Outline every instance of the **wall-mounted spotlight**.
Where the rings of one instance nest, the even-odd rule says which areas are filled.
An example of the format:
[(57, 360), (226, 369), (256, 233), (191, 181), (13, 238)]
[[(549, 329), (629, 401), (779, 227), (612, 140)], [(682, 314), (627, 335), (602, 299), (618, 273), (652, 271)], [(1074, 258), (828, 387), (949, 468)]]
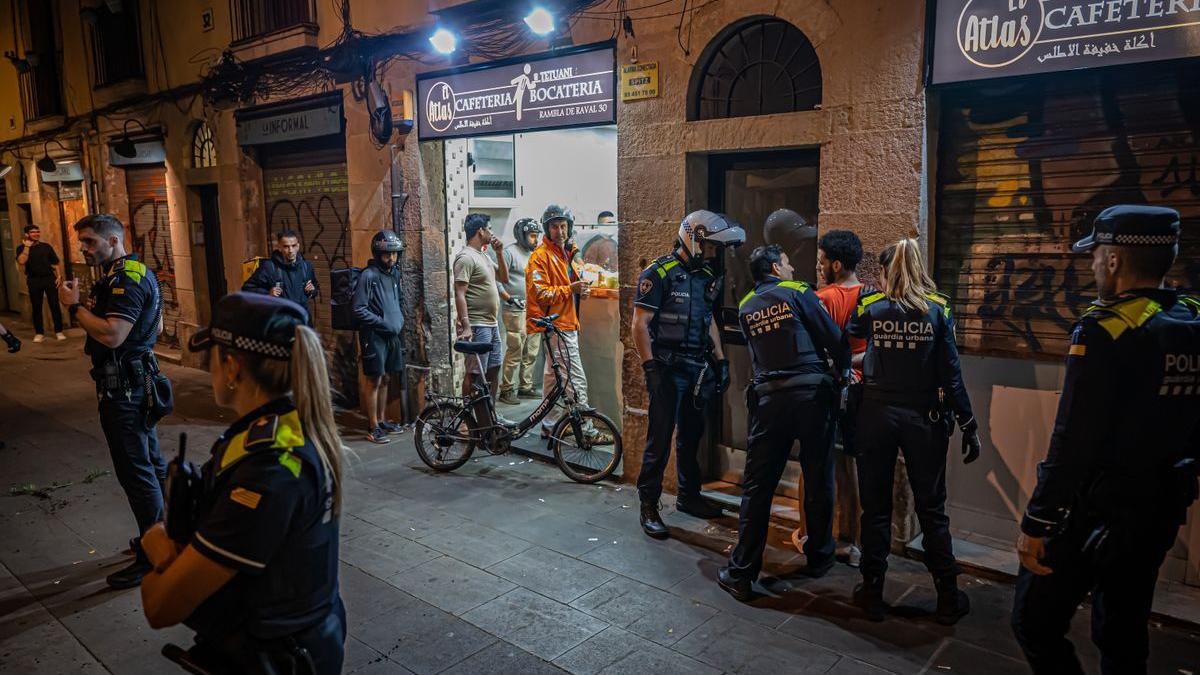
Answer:
[(534, 33), (540, 36), (545, 36), (555, 31), (555, 20), (553, 15), (548, 11), (541, 7), (537, 7), (524, 18), (524, 21)]
[(442, 54), (448, 55), (454, 52), (457, 48), (457, 37), (449, 30), (445, 28), (438, 28), (429, 39), (429, 41), (436, 51)]

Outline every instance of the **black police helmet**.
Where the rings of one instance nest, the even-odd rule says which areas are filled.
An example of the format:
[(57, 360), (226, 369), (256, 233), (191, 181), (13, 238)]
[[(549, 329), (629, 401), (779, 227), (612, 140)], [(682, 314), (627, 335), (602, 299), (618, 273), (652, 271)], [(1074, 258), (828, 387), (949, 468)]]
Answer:
[(373, 236), (371, 244), (371, 251), (375, 254), (394, 252), (401, 253), (404, 248), (404, 244), (396, 233), (390, 230), (382, 230)]
[(206, 350), (216, 344), (274, 359), (286, 360), (290, 358), (295, 337), (296, 326), (307, 325), (308, 311), (294, 302), (280, 297), (238, 291), (227, 295), (220, 299), (214, 308), (211, 325), (197, 331), (189, 340), (188, 349), (193, 352)]

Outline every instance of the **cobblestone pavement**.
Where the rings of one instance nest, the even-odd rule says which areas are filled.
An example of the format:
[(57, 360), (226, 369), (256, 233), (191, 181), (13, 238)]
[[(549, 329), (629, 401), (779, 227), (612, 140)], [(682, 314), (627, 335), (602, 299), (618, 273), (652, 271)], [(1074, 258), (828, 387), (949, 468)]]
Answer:
[[(714, 578), (733, 539), (734, 517), (709, 523), (664, 510), (675, 536), (667, 542), (652, 542), (639, 532), (634, 489), (615, 483), (587, 487), (569, 482), (553, 466), (519, 455), (477, 457), (455, 474), (433, 475), (420, 464), (407, 434), (384, 447), (352, 440), (342, 528), (341, 583), (351, 622), (345, 671), (355, 673), (832, 673), (1027, 673), (1007, 625), (1011, 587), (984, 579), (965, 578), (975, 611), (955, 628), (941, 628), (928, 617), (935, 600), (931, 582), (917, 562), (894, 558), (887, 593), (896, 614), (883, 624), (868, 624), (848, 602), (856, 572), (841, 565), (823, 580), (787, 579), (801, 561), (780, 531), (773, 533), (764, 597), (740, 605), (716, 587)], [(19, 355), (0, 354), (0, 477), (0, 673), (175, 673), (159, 653), (164, 643), (190, 644), (187, 630), (152, 631), (144, 624), (137, 591), (109, 591), (102, 578), (125, 561), (121, 555), (135, 523), (111, 472), (78, 337), (63, 343), (27, 344)], [(179, 398), (178, 411), (159, 428), (163, 446), (173, 456), (179, 431), (188, 431), (194, 448), (207, 447), (232, 417), (213, 408), (204, 372), (169, 367)], [(1195, 628), (1153, 626), (1151, 673), (1192, 673), (1200, 662), (1200, 639)], [(1091, 672), (1097, 669), (1086, 616), (1081, 612), (1073, 632)]]

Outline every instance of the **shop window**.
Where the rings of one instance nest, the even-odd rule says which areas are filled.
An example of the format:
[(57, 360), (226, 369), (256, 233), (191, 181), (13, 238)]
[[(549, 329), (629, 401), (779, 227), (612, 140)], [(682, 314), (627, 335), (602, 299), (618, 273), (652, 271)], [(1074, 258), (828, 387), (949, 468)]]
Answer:
[(316, 25), (315, 3), (311, 0), (231, 0), (231, 8), (234, 38), (235, 42), (253, 39), (274, 32), (301, 25)]
[(80, 15), (89, 28), (92, 53), (92, 64), (94, 75), (94, 86), (98, 88), (131, 79), (144, 77), (138, 21), (138, 6), (136, 0), (125, 0), (120, 3), (105, 3), (84, 7)]
[(216, 148), (211, 129), (205, 122), (200, 122), (195, 128), (192, 141), (192, 164), (194, 168), (206, 168), (216, 166), (217, 162)]
[(514, 135), (495, 137), (468, 140), (469, 194), (469, 202), (471, 206), (495, 207), (510, 206), (514, 204), (517, 196)]
[(822, 75), (818, 57), (812, 44), (802, 31), (785, 21), (772, 17), (754, 17), (732, 25), (723, 31), (706, 47), (693, 73), (688, 106), (688, 120), (701, 120), (763, 115), (813, 110), (819, 107), (822, 99)]

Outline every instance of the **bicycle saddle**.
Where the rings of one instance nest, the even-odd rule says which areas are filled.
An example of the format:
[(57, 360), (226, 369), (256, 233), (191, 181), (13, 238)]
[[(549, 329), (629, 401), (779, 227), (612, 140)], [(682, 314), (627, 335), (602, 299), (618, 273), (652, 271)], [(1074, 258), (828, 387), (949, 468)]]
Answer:
[(485, 354), (493, 351), (493, 344), (489, 342), (473, 342), (462, 340), (454, 343), (453, 349), (457, 352), (465, 354)]

